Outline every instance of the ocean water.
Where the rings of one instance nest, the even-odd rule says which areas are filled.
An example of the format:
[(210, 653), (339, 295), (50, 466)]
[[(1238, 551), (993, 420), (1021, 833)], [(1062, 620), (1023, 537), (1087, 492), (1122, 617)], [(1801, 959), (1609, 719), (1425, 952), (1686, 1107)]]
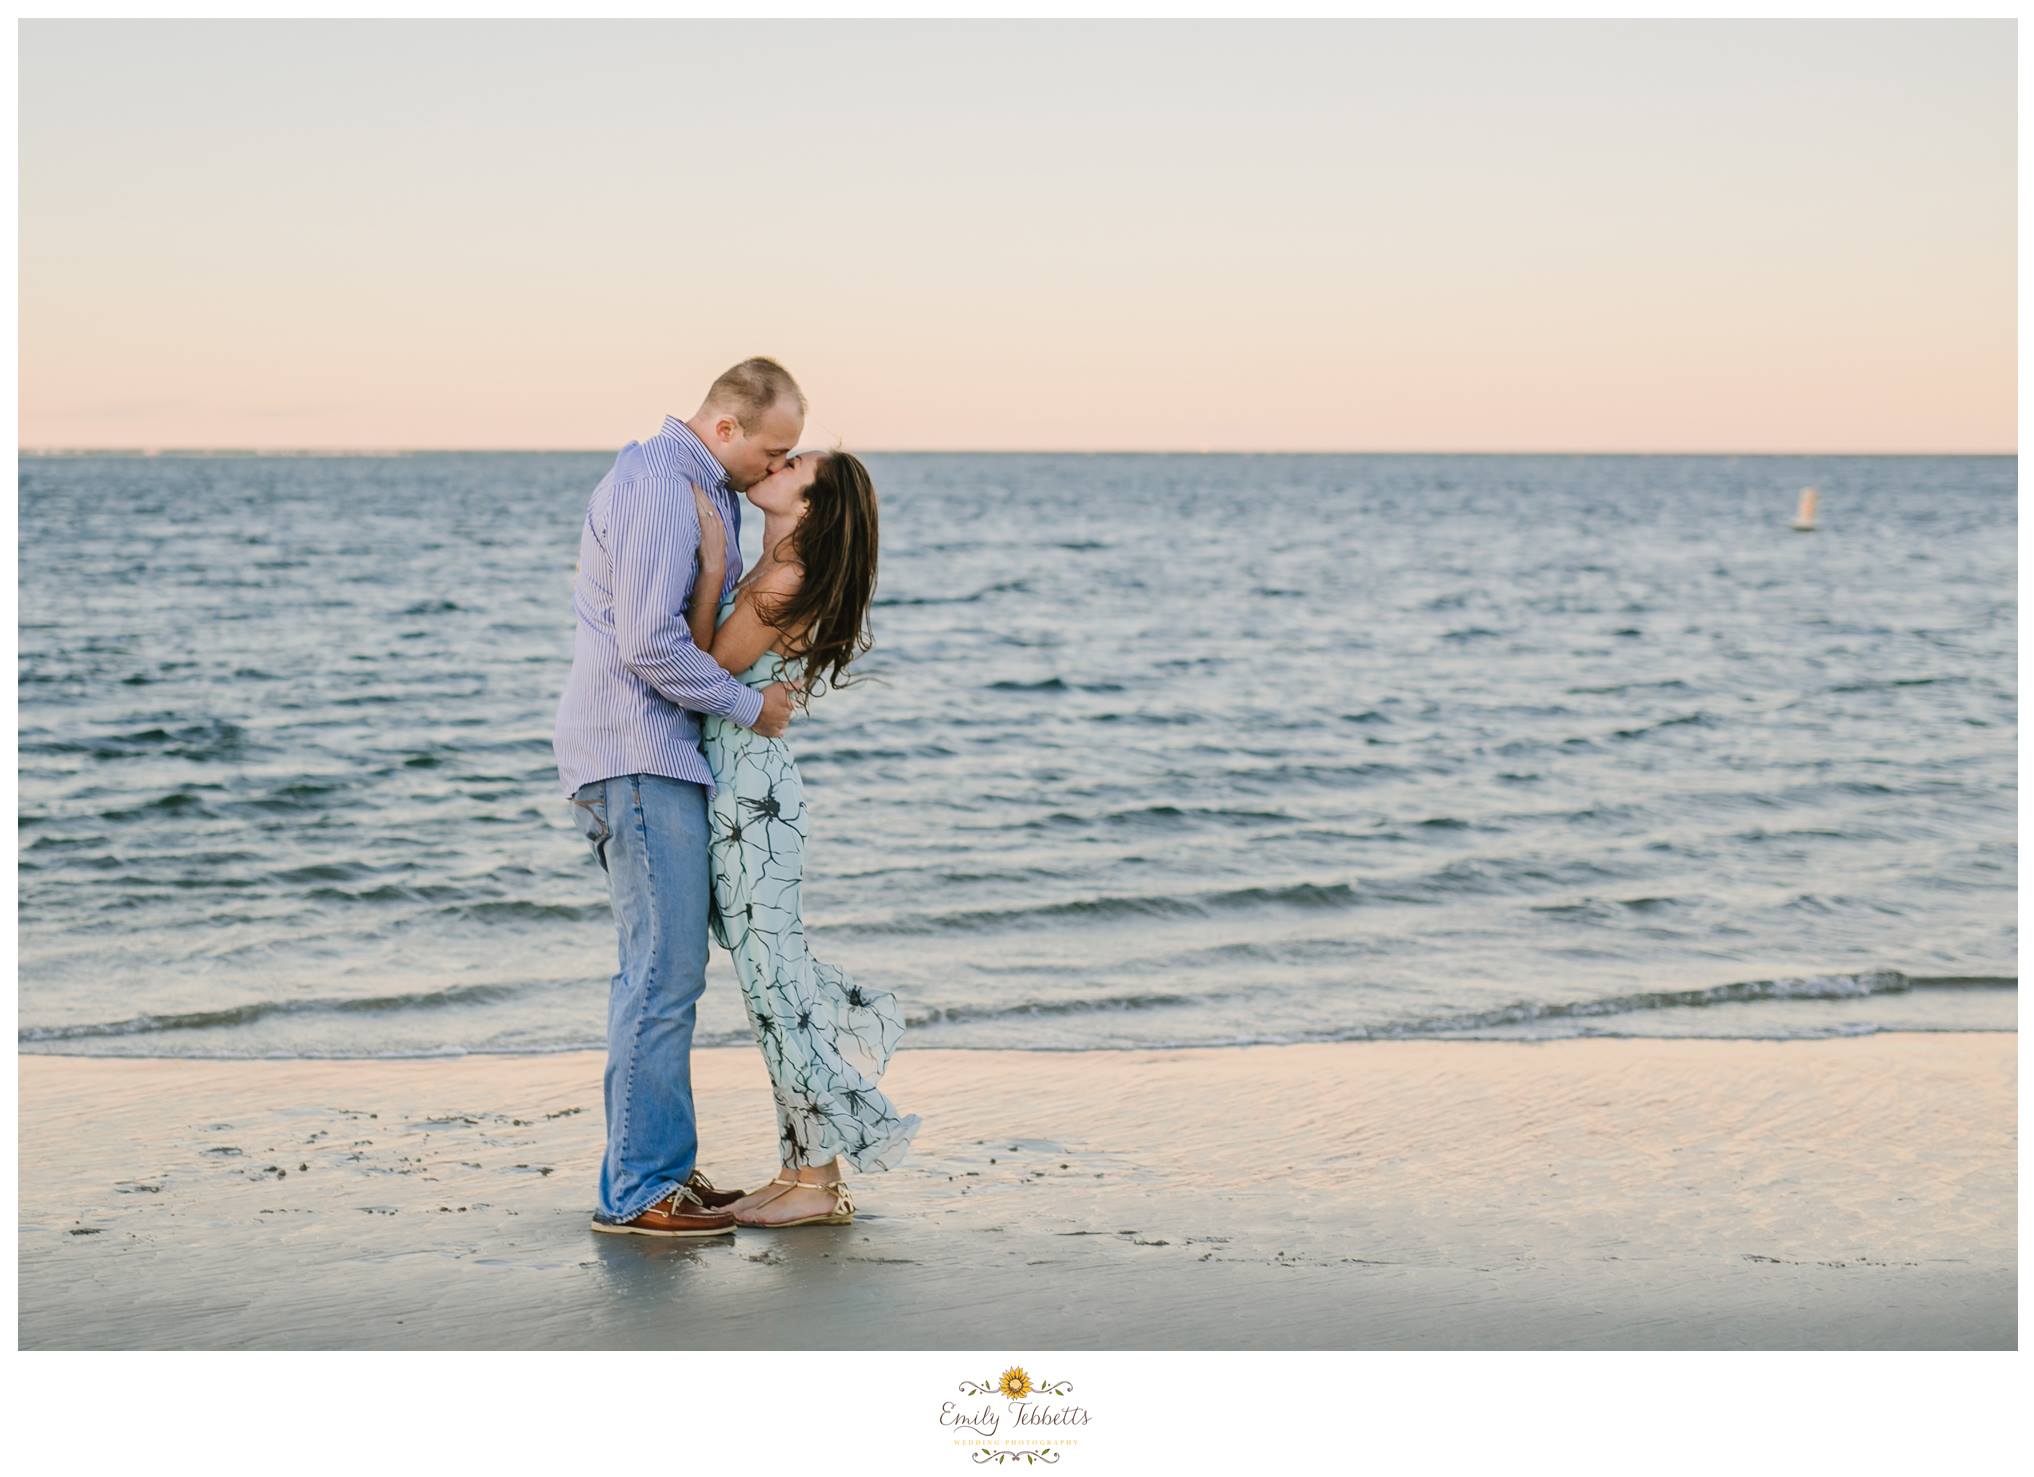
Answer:
[[(816, 953), (903, 999), (911, 1046), (1097, 1048), (1411, 1036), (1811, 1035), (2015, 1026), (2016, 466), (2011, 458), (1835, 458), (882, 455), (869, 458), (882, 498), (884, 550), (866, 682), (824, 697), (790, 731), (812, 804), (807, 920)], [(570, 582), (584, 503), (607, 454), (380, 457), (31, 457), (20, 463), (20, 1045), (24, 1051), (167, 1055), (377, 1055), (554, 1050), (598, 1045), (614, 945), (601, 876), (569, 822), (548, 740), (573, 641)], [(731, 971), (715, 956), (698, 1040), (749, 1039)], [(1789, 531), (1798, 488), (1822, 489), (1822, 530)]]

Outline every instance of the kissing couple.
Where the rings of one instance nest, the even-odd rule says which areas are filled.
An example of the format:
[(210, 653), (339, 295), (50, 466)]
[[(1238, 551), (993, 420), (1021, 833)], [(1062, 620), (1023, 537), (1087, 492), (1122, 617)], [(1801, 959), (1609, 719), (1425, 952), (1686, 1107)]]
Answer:
[[(799, 773), (782, 738), (793, 712), (833, 686), (870, 644), (866, 623), (877, 569), (878, 500), (866, 466), (844, 451), (795, 454), (807, 409), (803, 391), (777, 362), (754, 357), (721, 374), (689, 421), (667, 416), (658, 434), (626, 446), (592, 493), (580, 532), (574, 661), (555, 721), (554, 750), (565, 794), (606, 878), (618, 940), (618, 968), (610, 983), (604, 1087), (606, 1134), (594, 1231), (678, 1237), (851, 1221), (855, 1209), (841, 1162), (861, 1171), (894, 1167), (921, 1125), (918, 1115), (900, 1117), (876, 1084), (904, 1029), (895, 994), (867, 989), (809, 953), (799, 904), (807, 820)], [(701, 1170), (689, 1063), (698, 1000), (704, 989), (709, 935), (729, 952), (773, 1091), (782, 1164), (756, 1191), (718, 1190)], [(743, 498), (764, 518), (758, 566), (744, 576), (739, 541)]]

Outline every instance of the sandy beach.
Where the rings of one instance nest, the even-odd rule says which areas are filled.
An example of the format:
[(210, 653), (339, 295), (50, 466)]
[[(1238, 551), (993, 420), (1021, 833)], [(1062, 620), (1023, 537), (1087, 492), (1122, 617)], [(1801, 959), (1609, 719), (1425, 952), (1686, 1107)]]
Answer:
[[(1574, 1040), (1541, 1044), (1410, 1042), (1128, 1052), (904, 1051), (885, 1080), (896, 1101), (926, 1118), (913, 1158), (896, 1172), (859, 1178), (857, 1224), (676, 1243), (592, 1235), (586, 1225), (602, 1121), (595, 1054), (396, 1061), (130, 1061), (34, 1056), (20, 1058), (20, 1330), (22, 1347), (1280, 1348), (2012, 1348), (2016, 1342), (2015, 1035), (1915, 1034), (1821, 1041)], [(759, 1054), (724, 1048), (695, 1056), (705, 1168), (724, 1186), (768, 1177), (772, 1128)]]

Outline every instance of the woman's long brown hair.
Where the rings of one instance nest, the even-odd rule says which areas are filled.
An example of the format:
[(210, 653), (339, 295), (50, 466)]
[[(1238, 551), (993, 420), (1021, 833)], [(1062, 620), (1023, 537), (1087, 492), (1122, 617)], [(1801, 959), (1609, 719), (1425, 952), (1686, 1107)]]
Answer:
[(757, 613), (784, 636), (785, 660), (803, 657), (807, 676), (800, 704), (821, 690), (848, 685), (847, 666), (873, 644), (867, 621), (877, 572), (878, 508), (873, 482), (864, 464), (850, 453), (826, 452), (806, 492), (806, 511), (786, 541), (791, 547), (782, 554), (803, 567), (799, 587), (788, 596), (758, 601)]

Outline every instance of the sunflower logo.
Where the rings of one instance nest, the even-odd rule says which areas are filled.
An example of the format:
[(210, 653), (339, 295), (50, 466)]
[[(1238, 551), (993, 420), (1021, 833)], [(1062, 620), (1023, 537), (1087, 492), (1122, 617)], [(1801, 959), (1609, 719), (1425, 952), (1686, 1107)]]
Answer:
[(1013, 1366), (1002, 1373), (996, 1386), (1002, 1395), (1011, 1400), (1021, 1400), (1031, 1393), (1035, 1387), (1026, 1371), (1022, 1367)]

